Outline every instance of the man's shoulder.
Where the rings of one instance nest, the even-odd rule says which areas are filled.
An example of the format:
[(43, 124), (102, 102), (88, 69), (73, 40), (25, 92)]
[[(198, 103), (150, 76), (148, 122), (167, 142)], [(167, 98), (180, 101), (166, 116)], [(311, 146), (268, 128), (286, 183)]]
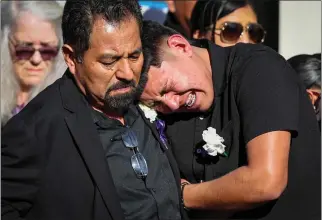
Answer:
[(248, 61), (258, 61), (256, 62), (266, 61), (265, 63), (275, 62), (277, 61), (286, 63), (286, 59), (277, 52), (271, 48), (262, 44), (249, 44), (239, 43), (232, 47), (231, 48), (231, 52), (236, 59), (235, 59), (238, 64), (246, 65)]
[(234, 46), (231, 47), (234, 48), (238, 55), (250, 54), (253, 52), (257, 52), (268, 53), (278, 55), (278, 53), (273, 49), (263, 44), (251, 44), (239, 43)]
[[(276, 65), (282, 67), (289, 66), (286, 61), (284, 57), (271, 48), (262, 44), (251, 44), (239, 43), (235, 45), (228, 47), (221, 47), (212, 43), (212, 55), (215, 57), (212, 62), (214, 62), (215, 66), (225, 65), (225, 71), (229, 71), (232, 75), (236, 75), (237, 78), (242, 78), (245, 72), (249, 73), (250, 70), (255, 72), (260, 70), (270, 68), (268, 67)], [(222, 70), (219, 68), (217, 66), (215, 70), (220, 72)]]
[(272, 78), (282, 78), (287, 81), (293, 81), (297, 82), (296, 75), (284, 57), (271, 48), (267, 46), (260, 44), (246, 44), (240, 43), (231, 48), (231, 54), (230, 54), (233, 58), (232, 69), (233, 75), (236, 75), (238, 81), (242, 80), (246, 75), (252, 78), (259, 75), (268, 75)]

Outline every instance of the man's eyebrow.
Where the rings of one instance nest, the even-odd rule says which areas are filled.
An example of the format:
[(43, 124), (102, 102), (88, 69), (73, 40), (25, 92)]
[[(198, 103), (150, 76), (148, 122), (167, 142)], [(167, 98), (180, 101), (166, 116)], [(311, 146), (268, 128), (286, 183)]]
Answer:
[(164, 83), (160, 92), (160, 95), (163, 97), (167, 92), (169, 79), (167, 79), (165, 83)]
[(135, 54), (139, 54), (142, 53), (142, 47), (138, 48), (129, 54), (130, 56)]
[[(118, 55), (114, 53), (105, 53), (99, 56), (100, 59), (118, 59), (122, 57), (121, 55)], [(143, 50), (141, 46), (140, 48), (138, 48), (129, 54), (129, 56), (131, 56), (142, 53), (142, 49)]]
[(101, 59), (115, 59), (120, 58), (120, 56), (113, 53), (105, 53), (101, 55), (98, 57)]

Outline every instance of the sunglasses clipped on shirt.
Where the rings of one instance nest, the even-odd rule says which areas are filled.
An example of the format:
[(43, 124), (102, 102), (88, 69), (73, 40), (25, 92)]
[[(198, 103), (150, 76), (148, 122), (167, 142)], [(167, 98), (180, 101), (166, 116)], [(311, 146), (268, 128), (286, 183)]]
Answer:
[[(236, 43), (245, 32), (247, 32), (250, 40), (254, 43), (263, 43), (265, 39), (266, 33), (265, 29), (259, 24), (257, 23), (250, 23), (245, 26), (245, 28), (242, 24), (235, 22), (225, 22), (221, 28), (217, 28), (213, 30), (218, 30), (221, 32), (217, 35), (220, 35), (221, 41), (225, 43)], [(207, 30), (213, 29), (213, 25), (212, 27), (207, 28)]]
[(136, 134), (130, 129), (129, 129), (124, 133), (122, 135), (122, 140), (125, 146), (133, 151), (133, 155), (131, 158), (131, 165), (135, 173), (138, 178), (145, 179), (148, 174), (148, 168), (147, 163), (144, 157), (139, 151), (138, 146), (138, 142)]
[(15, 56), (17, 60), (30, 60), (31, 57), (38, 51), (44, 61), (48, 61), (54, 59), (57, 55), (59, 51), (59, 47), (57, 46), (42, 45), (39, 49), (34, 48), (33, 45), (30, 45), (23, 43), (16, 44), (16, 45), (11, 42), (13, 44), (15, 53)]

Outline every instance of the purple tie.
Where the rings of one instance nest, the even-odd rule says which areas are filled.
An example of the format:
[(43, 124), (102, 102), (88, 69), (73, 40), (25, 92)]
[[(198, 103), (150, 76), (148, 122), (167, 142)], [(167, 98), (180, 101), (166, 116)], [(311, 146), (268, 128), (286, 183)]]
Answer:
[(165, 134), (165, 122), (163, 120), (157, 119), (156, 122), (156, 126), (159, 133), (160, 138), (165, 145), (167, 142), (167, 140)]

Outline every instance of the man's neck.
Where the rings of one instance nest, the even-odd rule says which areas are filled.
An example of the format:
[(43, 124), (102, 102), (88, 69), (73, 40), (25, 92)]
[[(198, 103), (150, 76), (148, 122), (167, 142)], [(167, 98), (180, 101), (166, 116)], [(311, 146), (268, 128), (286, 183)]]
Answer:
[(204, 67), (203, 71), (207, 74), (211, 74), (209, 75), (212, 76), (212, 71), (211, 64), (210, 55), (207, 49), (205, 48), (201, 48), (193, 46), (193, 51), (196, 56), (195, 57), (196, 62), (200, 62), (200, 67)]
[(103, 114), (107, 117), (111, 119), (117, 120), (121, 122), (123, 126), (124, 125), (125, 125), (124, 115), (119, 114), (115, 113), (107, 112), (93, 106), (92, 107), (93, 109), (97, 111), (102, 113)]

